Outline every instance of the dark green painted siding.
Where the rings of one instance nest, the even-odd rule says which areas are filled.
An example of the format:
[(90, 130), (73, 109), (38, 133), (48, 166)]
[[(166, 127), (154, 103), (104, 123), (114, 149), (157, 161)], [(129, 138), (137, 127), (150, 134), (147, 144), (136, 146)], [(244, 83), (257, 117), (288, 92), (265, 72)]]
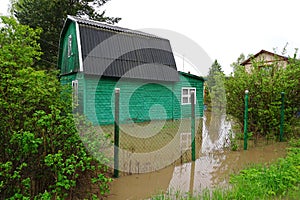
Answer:
[(188, 118), (191, 116), (191, 104), (183, 105), (181, 103), (181, 93), (182, 87), (191, 87), (196, 88), (196, 117), (203, 117), (203, 81), (180, 74), (180, 81), (176, 83), (167, 83), (165, 82), (153, 83), (145, 81), (129, 80), (119, 80), (112, 78), (105, 78), (103, 77), (100, 79), (95, 76), (89, 76), (79, 73), (63, 76), (60, 81), (64, 84), (70, 83), (74, 80), (78, 80), (78, 84), (79, 106), (76, 111), (83, 113), (95, 124), (112, 124), (114, 119), (114, 88), (120, 88), (120, 120), (122, 123), (147, 121), (152, 120), (156, 120)]
[[(111, 78), (103, 78), (98, 80), (91, 76), (85, 78), (87, 94), (86, 95), (86, 113), (89, 119), (93, 120), (93, 123), (108, 124), (113, 123), (114, 101), (114, 88), (120, 88), (120, 120), (123, 122), (138, 121), (143, 121), (165, 119), (173, 119), (173, 100), (175, 97), (172, 91), (173, 89), (173, 84), (169, 83), (152, 83), (140, 81), (135, 81), (125, 80), (117, 81)], [(177, 102), (178, 106), (179, 102)]]
[[(66, 74), (74, 72), (77, 72), (79, 69), (79, 59), (78, 48), (78, 44), (76, 36), (76, 26), (74, 22), (71, 22), (68, 28), (60, 42), (61, 42), (60, 48), (61, 48), (59, 61), (59, 65), (61, 70), (61, 74)], [(68, 43), (70, 34), (72, 37), (72, 42), (71, 46), (72, 48), (71, 52), (71, 56), (68, 57)]]
[(127, 80), (117, 81), (116, 79), (108, 78), (102, 78), (99, 80), (92, 76), (85, 76), (86, 93), (85, 112), (89, 119), (94, 123), (105, 124), (109, 124), (113, 123), (114, 115), (114, 88), (120, 88), (120, 122), (143, 121), (169, 119), (177, 119), (190, 117), (191, 111), (191, 105), (181, 105), (181, 91), (182, 87), (195, 87), (197, 92), (196, 96), (197, 100), (196, 111), (196, 116), (203, 116), (203, 82), (186, 76), (180, 75), (180, 82), (174, 84), (172, 83), (152, 83), (140, 81), (133, 81)]
[(181, 93), (182, 87), (192, 87), (196, 88), (196, 116), (198, 117), (203, 116), (203, 82), (204, 81), (180, 74), (180, 81), (176, 83), (165, 83), (167, 82), (152, 83), (140, 80), (119, 80), (112, 78), (107, 78), (103, 77), (100, 79), (96, 76), (89, 76), (78, 73), (61, 77), (61, 82), (64, 84), (69, 83), (70, 85), (73, 80), (78, 80), (79, 86), (78, 90), (79, 100), (79, 104), (78, 111), (85, 114), (94, 124), (112, 124), (114, 119), (114, 88), (120, 88), (120, 120), (122, 123), (133, 122), (131, 121), (137, 122), (155, 120), (189, 118), (191, 115), (191, 104), (183, 105), (181, 103)]

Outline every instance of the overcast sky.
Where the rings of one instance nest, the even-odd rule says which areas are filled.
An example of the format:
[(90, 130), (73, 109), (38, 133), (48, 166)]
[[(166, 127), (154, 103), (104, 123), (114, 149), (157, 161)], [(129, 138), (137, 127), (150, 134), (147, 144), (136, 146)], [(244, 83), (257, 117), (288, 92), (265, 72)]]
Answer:
[[(247, 54), (254, 54), (263, 49), (273, 52), (273, 48), (277, 48), (277, 53), (281, 53), (284, 46), (288, 41), (288, 55), (294, 54), (294, 49), (300, 47), (300, 2), (296, 0), (250, 0), (188, 0), (184, 1), (180, 0), (111, 0), (104, 7), (108, 16), (115, 16), (123, 18), (118, 24), (118, 26), (134, 29), (156, 28), (161, 29), (165, 29), (182, 34), (196, 43), (207, 53), (212, 60), (217, 59), (227, 74), (231, 71), (230, 64), (235, 61), (241, 53)], [(1, 13), (5, 13), (7, 9), (8, 0), (1, 0)], [(182, 62), (178, 62), (178, 68), (181, 69)]]

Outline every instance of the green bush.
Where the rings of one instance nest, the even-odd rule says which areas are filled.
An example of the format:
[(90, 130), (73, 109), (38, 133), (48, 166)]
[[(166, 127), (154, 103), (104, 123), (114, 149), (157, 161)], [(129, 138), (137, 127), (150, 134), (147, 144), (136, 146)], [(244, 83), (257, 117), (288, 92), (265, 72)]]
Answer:
[(300, 106), (300, 61), (294, 58), (290, 58), (285, 70), (279, 63), (275, 63), (265, 66), (263, 62), (253, 62), (253, 67), (250, 72), (246, 71), (244, 66), (236, 66), (234, 74), (226, 80), (226, 86), (227, 112), (240, 126), (242, 132), (244, 121), (244, 102), (245, 90), (249, 90), (248, 131), (253, 133), (253, 136), (261, 135), (270, 138), (279, 137), (280, 119), (281, 97), (281, 92), (285, 92), (285, 111), (284, 109), (285, 119), (284, 128), (286, 136), (291, 133), (296, 121), (296, 113)]
[[(110, 180), (106, 175), (107, 168), (105, 164), (107, 160), (104, 155), (95, 159), (90, 155), (85, 146), (97, 145), (82, 142), (78, 132), (78, 124), (85, 124), (85, 137), (91, 137), (94, 133), (91, 126), (87, 124), (83, 118), (74, 118), (72, 112), (71, 96), (68, 89), (62, 87), (57, 79), (56, 72), (37, 71), (33, 68), (40, 55), (40, 49), (36, 41), (39, 36), (40, 31), (18, 24), (13, 18), (1, 17), (2, 22), (0, 32), (0, 110), (1, 114), (0, 123), (0, 199), (58, 199), (89, 198), (104, 195), (109, 191), (108, 184)], [(98, 186), (97, 191), (91, 186)], [(101, 142), (105, 140), (97, 140)]]

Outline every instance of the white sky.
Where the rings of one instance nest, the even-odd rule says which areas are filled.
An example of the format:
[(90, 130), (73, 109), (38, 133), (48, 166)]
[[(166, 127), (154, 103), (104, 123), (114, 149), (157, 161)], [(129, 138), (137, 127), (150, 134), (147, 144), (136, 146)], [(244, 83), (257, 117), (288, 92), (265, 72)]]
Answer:
[[(180, 0), (111, 0), (104, 7), (108, 16), (113, 16), (122, 17), (122, 19), (118, 24), (118, 26), (134, 29), (155, 28), (161, 28), (166, 29), (180, 33), (193, 40), (206, 51), (212, 60), (217, 59), (226, 73), (231, 71), (230, 64), (235, 61), (241, 53), (247, 54), (254, 54), (263, 49), (273, 52), (273, 48), (277, 48), (279, 55), (288, 41), (288, 55), (294, 54), (294, 49), (300, 47), (300, 13), (299, 9), (300, 1), (296, 0), (246, 0), (188, 0), (184, 1)], [(7, 7), (9, 0), (1, 0), (1, 6), (0, 13), (6, 13)], [(179, 63), (178, 69), (183, 65)]]

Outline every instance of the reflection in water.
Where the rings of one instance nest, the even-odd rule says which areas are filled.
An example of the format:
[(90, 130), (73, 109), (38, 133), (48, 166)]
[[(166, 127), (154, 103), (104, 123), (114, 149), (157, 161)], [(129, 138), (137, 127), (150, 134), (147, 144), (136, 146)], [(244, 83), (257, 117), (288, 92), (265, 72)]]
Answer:
[[(285, 151), (286, 143), (277, 143), (275, 144), (269, 145), (262, 147), (255, 148), (244, 151), (243, 150), (234, 152), (230, 151), (226, 152), (213, 154), (213, 153), (208, 154), (202, 156), (195, 161), (195, 168), (193, 169), (191, 163), (187, 163), (183, 165), (175, 167), (172, 178), (169, 185), (168, 190), (175, 191), (179, 191), (179, 190), (183, 193), (189, 192), (190, 193), (197, 193), (201, 192), (204, 188), (211, 188), (217, 185), (219, 186), (226, 185), (228, 181), (230, 173), (235, 173), (246, 166), (257, 163), (264, 163), (273, 161), (279, 157), (283, 157), (285, 155)], [(190, 188), (191, 182), (193, 182), (193, 189)]]
[(231, 128), (231, 124), (230, 122), (226, 120), (226, 115), (221, 113), (213, 113), (209, 114), (207, 112), (203, 119), (203, 129), (202, 136), (201, 153), (207, 153), (218, 150), (221, 150), (229, 145), (229, 132)]
[(238, 151), (225, 151), (224, 148), (230, 145), (229, 136), (229, 132), (231, 128), (230, 122), (226, 121), (226, 116), (221, 114), (212, 114), (206, 113), (203, 122), (202, 140), (197, 141), (197, 145), (198, 157), (196, 161), (187, 163), (177, 166), (170, 166), (164, 169), (151, 173), (134, 175), (122, 177), (117, 179), (112, 183), (110, 199), (145, 199), (162, 191), (166, 191), (186, 193), (199, 193), (205, 188), (211, 188), (217, 185), (221, 186), (227, 184), (230, 174), (238, 171), (248, 165), (256, 163), (263, 163), (273, 161), (277, 158), (285, 156), (285, 151), (286, 143), (276, 143), (269, 145), (249, 148), (247, 151), (242, 150)]

